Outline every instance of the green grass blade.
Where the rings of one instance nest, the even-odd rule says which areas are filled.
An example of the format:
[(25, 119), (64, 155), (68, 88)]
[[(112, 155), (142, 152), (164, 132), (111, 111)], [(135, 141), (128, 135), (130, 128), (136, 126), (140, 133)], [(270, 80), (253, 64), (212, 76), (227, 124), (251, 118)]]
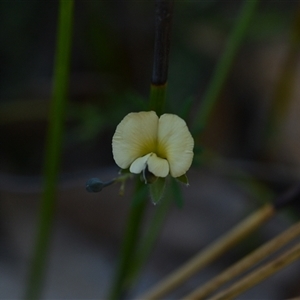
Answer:
[(57, 182), (61, 159), (62, 146), (62, 142), (64, 127), (65, 112), (67, 101), (71, 44), (73, 10), (73, 0), (60, 0), (56, 53), (54, 67), (53, 96), (50, 109), (50, 120), (47, 138), (44, 175), (45, 180), (44, 185), (44, 190), (40, 210), (38, 229), (33, 258), (29, 275), (27, 288), (25, 296), (26, 299), (39, 299), (41, 295), (47, 264), (48, 250), (50, 241), (51, 231), (53, 223), (55, 206), (55, 201), (57, 190)]
[(235, 26), (232, 31), (229, 37), (225, 50), (218, 63), (212, 79), (209, 85), (203, 98), (201, 106), (199, 112), (196, 116), (193, 131), (194, 134), (197, 134), (202, 131), (208, 122), (209, 118), (218, 99), (220, 93), (231, 68), (233, 62), (244, 38), (250, 22), (251, 18), (253, 15), (259, 1), (257, 0), (245, 0), (239, 16)]

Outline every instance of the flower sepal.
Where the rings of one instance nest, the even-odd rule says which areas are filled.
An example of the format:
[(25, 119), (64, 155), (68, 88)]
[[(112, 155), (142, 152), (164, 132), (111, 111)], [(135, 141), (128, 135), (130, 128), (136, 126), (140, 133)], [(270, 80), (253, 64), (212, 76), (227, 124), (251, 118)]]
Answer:
[(186, 185), (187, 186), (189, 186), (189, 183), (188, 178), (186, 174), (184, 174), (178, 177), (176, 177), (176, 180)]
[(156, 181), (149, 185), (149, 188), (151, 200), (154, 205), (155, 205), (163, 198), (165, 190), (166, 182), (166, 178), (164, 178), (158, 177)]
[(120, 169), (119, 173), (120, 175), (124, 175), (131, 174), (130, 170), (128, 169), (130, 168), (125, 168), (127, 169)]

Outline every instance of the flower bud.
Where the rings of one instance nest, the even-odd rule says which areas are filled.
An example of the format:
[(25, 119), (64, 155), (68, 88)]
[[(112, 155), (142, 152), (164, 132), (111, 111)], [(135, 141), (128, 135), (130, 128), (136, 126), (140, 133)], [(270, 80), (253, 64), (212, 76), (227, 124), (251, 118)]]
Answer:
[(105, 183), (104, 183), (97, 178), (90, 178), (86, 183), (86, 190), (89, 192), (95, 193), (99, 192), (106, 186)]

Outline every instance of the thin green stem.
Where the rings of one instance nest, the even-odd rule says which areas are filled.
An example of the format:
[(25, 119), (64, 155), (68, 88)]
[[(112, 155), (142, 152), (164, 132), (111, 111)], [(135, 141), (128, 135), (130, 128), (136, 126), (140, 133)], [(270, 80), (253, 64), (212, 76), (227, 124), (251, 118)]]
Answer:
[(64, 127), (65, 112), (67, 101), (67, 95), (69, 76), (72, 28), (73, 10), (73, 0), (61, 0), (59, 6), (59, 14), (56, 53), (55, 57), (54, 70), (53, 95), (50, 111), (50, 120), (47, 138), (44, 175), (45, 181), (39, 216), (39, 222), (35, 248), (32, 261), (25, 298), (30, 300), (40, 298), (42, 290), (47, 264), (48, 251), (53, 223), (55, 207), (55, 201), (57, 190), (57, 183), (60, 164), (61, 160), (62, 142)]
[(132, 284), (137, 278), (143, 266), (146, 262), (160, 233), (162, 226), (163, 225), (173, 200), (173, 199), (169, 189), (166, 195), (158, 204), (153, 216), (151, 219), (151, 223), (148, 229), (140, 243), (140, 247), (137, 250), (133, 264), (131, 267), (129, 276), (128, 280), (128, 284)]
[(228, 75), (235, 57), (241, 45), (242, 41), (245, 36), (247, 30), (252, 16), (258, 4), (258, 0), (245, 0), (239, 16), (235, 26), (232, 31), (229, 37), (225, 50), (218, 63), (212, 79), (209, 85), (203, 98), (201, 106), (199, 112), (196, 116), (195, 120), (196, 124), (194, 124), (193, 133), (197, 134), (202, 131), (207, 124), (210, 116), (217, 101), (223, 86)]
[(163, 113), (165, 105), (166, 99), (166, 84), (162, 85), (151, 85), (150, 96), (150, 110), (155, 110), (158, 116), (159, 116)]
[(110, 299), (118, 299), (125, 294), (127, 288), (125, 282), (128, 272), (131, 266), (132, 261), (135, 254), (135, 250), (139, 239), (141, 229), (141, 225), (144, 215), (146, 208), (147, 202), (145, 200), (147, 193), (146, 187), (144, 183), (137, 178), (136, 184), (136, 188), (128, 218), (127, 225), (124, 236), (123, 241), (121, 248), (121, 255), (118, 263), (118, 267), (109, 298)]
[[(168, 71), (169, 52), (172, 15), (173, 4), (174, 0), (156, 0), (155, 23), (155, 35), (154, 52), (153, 69), (151, 81), (151, 88), (149, 105), (149, 109), (154, 111), (159, 115), (163, 114), (166, 96), (166, 87)], [(146, 190), (146, 186), (138, 180), (137, 186), (130, 210), (126, 229), (121, 251), (121, 256), (119, 260), (116, 277), (115, 277), (109, 299), (119, 299), (130, 287), (130, 274), (133, 264), (135, 264), (135, 257), (139, 240), (140, 231), (146, 208), (145, 196), (139, 196), (140, 191)], [(147, 246), (152, 247), (152, 242)]]
[[(155, 111), (159, 117), (164, 111), (166, 99), (168, 73), (169, 59), (171, 32), (173, 14), (174, 0), (156, 0), (155, 23), (155, 38), (154, 49), (153, 68), (150, 93), (149, 109)], [(135, 257), (128, 274), (127, 283), (128, 285), (132, 284), (137, 277), (142, 267), (150, 254), (154, 244), (159, 234), (162, 225), (169, 210), (171, 199), (170, 195), (168, 195), (163, 199), (162, 199), (157, 208), (148, 230), (140, 243), (140, 247), (137, 249)]]

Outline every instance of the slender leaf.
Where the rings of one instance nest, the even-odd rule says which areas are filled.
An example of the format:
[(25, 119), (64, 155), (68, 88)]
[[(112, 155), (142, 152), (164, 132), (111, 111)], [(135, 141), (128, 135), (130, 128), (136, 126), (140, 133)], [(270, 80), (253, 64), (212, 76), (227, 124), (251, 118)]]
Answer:
[(61, 0), (59, 7), (59, 14), (57, 40), (57, 47), (55, 56), (54, 75), (53, 96), (50, 109), (50, 120), (47, 138), (44, 175), (45, 179), (43, 196), (41, 203), (37, 236), (30, 270), (25, 298), (30, 300), (40, 298), (42, 290), (47, 263), (48, 253), (55, 209), (55, 204), (57, 189), (57, 182), (61, 159), (63, 133), (64, 129), (65, 111), (67, 103), (67, 97), (71, 46), (73, 7), (73, 0)]

